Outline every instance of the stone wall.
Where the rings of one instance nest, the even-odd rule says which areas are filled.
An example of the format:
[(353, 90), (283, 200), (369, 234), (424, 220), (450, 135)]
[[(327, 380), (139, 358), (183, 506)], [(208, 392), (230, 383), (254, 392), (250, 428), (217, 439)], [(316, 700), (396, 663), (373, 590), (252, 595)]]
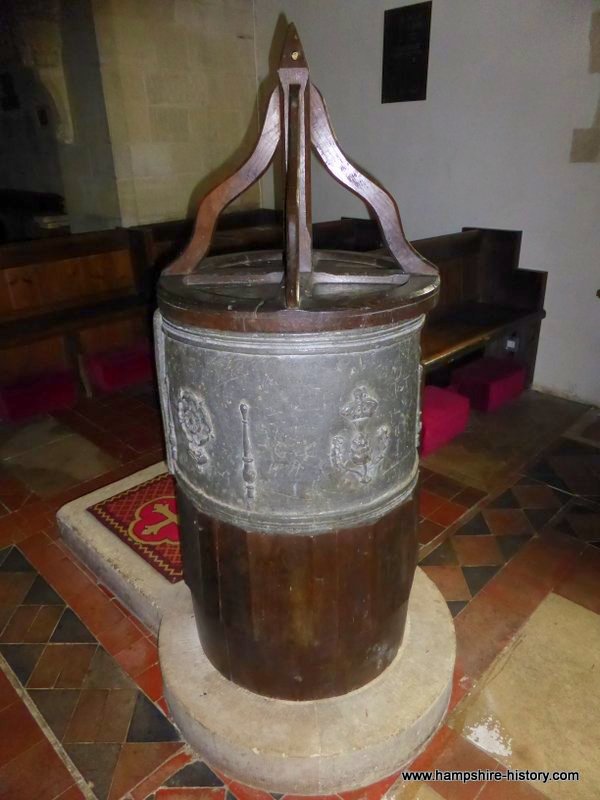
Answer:
[[(258, 128), (255, 103), (257, 90), (255, 57), (253, 0), (92, 0), (103, 88), (115, 168), (122, 225), (130, 225), (183, 217), (194, 211), (198, 197), (210, 182), (239, 163), (250, 142), (256, 138)], [(238, 207), (260, 205), (260, 190), (257, 185), (236, 202)]]
[[(44, 16), (33, 17), (24, 5), (17, 11), (12, 2), (0, 3), (0, 70), (3, 80), (12, 83), (13, 103), (4, 106), (6, 88), (3, 84), (3, 106), (0, 112), (0, 188), (45, 192), (63, 193), (55, 131), (58, 124), (57, 98), (51, 96), (42, 79), (51, 81), (57, 65), (61, 65), (61, 43), (57, 7), (48, 7)], [(46, 125), (41, 124), (37, 113), (41, 108), (46, 115)], [(62, 76), (53, 82), (58, 86), (63, 83)]]
[(12, 76), (20, 108), (2, 112), (0, 131), (2, 148), (0, 186), (13, 189), (54, 192), (63, 195), (72, 230), (77, 231), (114, 227), (120, 220), (111, 147), (109, 140), (90, 0), (12, 0), (2, 5), (3, 28), (11, 47), (5, 53), (2, 69)]

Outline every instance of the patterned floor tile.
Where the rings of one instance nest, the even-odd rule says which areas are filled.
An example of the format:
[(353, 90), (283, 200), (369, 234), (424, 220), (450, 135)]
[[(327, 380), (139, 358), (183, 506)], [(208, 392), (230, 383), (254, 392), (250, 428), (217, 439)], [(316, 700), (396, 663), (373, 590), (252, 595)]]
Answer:
[(492, 535), (482, 535), (478, 536), (464, 535), (457, 533), (450, 540), (453, 550), (456, 554), (458, 561), (463, 567), (470, 566), (484, 566), (499, 565), (505, 562), (506, 558), (501, 549), (498, 538)]
[(462, 601), (471, 599), (471, 595), (462, 570), (459, 566), (441, 566), (436, 565), (423, 567), (424, 571), (428, 576), (436, 585), (444, 597), (446, 601)]
[(55, 605), (64, 606), (65, 602), (48, 584), (42, 577), (38, 575), (35, 580), (26, 596), (22, 602), (23, 605)]
[(63, 612), (53, 633), (50, 639), (52, 643), (87, 643), (96, 642), (95, 638), (89, 630), (81, 621), (77, 615), (70, 608), (66, 608)]
[(56, 605), (52, 606), (22, 605), (17, 608), (8, 620), (0, 637), (0, 642), (15, 643), (46, 643), (53, 632), (62, 613), (62, 608)]
[(58, 740), (62, 740), (77, 704), (80, 694), (78, 690), (72, 689), (43, 689), (39, 690), (30, 690), (29, 695), (37, 707)]
[(185, 766), (166, 781), (164, 786), (171, 787), (221, 787), (224, 785), (222, 780), (202, 761), (195, 761)]
[(420, 566), (445, 565), (458, 565), (459, 561), (451, 540), (446, 540), (433, 550), (430, 554), (420, 561)]
[(73, 777), (48, 740), (44, 738), (0, 769), (0, 787), (2, 787), (2, 797), (8, 800), (79, 800), (82, 796), (78, 789), (74, 788)]
[(0, 571), (14, 573), (31, 572), (31, 573), (35, 572), (34, 568), (22, 554), (19, 549), (12, 547), (7, 547), (2, 551), (4, 555), (0, 565)]
[(181, 742), (127, 742), (121, 746), (117, 763), (114, 769), (113, 778), (107, 800), (121, 800), (124, 794), (130, 791), (181, 748)]
[(522, 509), (504, 508), (490, 508), (483, 511), (483, 516), (491, 533), (496, 536), (511, 535), (532, 535), (534, 530), (525, 513)]
[(595, 547), (586, 545), (579, 556), (572, 571), (563, 577), (554, 590), (559, 594), (588, 609), (600, 614), (600, 551)]
[[(25, 539), (44, 577), (38, 580), (36, 571), (17, 547), (0, 549), (0, 651), (24, 685), (44, 666), (52, 647), (63, 654), (66, 648), (94, 648), (89, 663), (73, 688), (59, 688), (64, 679), (62, 668), (55, 675), (54, 688), (27, 689), (32, 700), (101, 800), (121, 800), (125, 795), (135, 800), (171, 800), (183, 793), (204, 800), (279, 800), (276, 796), (220, 778), (200, 761), (189, 765), (174, 728), (161, 711), (155, 644), (123, 615), (104, 616), (118, 608), (96, 586), (78, 609), (77, 598), (90, 584), (89, 578), (52, 541), (53, 552), (32, 541), (31, 530), (53, 530), (53, 516), (43, 509), (6, 516), (6, 511), (36, 499), (17, 482), (3, 483), (0, 477), (0, 545)], [(440, 586), (455, 619), (459, 643), (459, 675), (477, 676), (489, 664), (550, 589), (592, 610), (600, 611), (600, 554), (594, 538), (590, 498), (598, 472), (591, 449), (579, 440), (559, 441), (542, 454), (532, 469), (498, 496), (489, 498), (483, 490), (501, 488), (495, 476), (501, 473), (507, 486), (507, 461), (523, 463), (523, 451), (517, 452), (526, 426), (515, 433), (515, 414), (538, 414), (534, 393), (529, 394), (520, 410), (514, 407), (505, 415), (478, 417), (476, 428), (486, 441), (475, 442), (472, 430), (469, 440), (478, 448), (468, 470), (449, 471), (425, 469), (421, 473), (422, 498), (418, 541), (432, 550), (421, 564)], [(134, 452), (150, 441), (144, 426), (161, 432), (155, 398), (142, 393), (85, 400), (65, 417), (80, 421), (79, 433), (126, 464), (105, 474), (104, 483), (122, 477), (144, 466)], [(44, 764), (59, 758), (45, 739), (7, 765), (27, 761), (29, 776), (39, 768), (28, 754), (38, 748)], [(459, 769), (466, 757), (459, 743), (445, 742), (442, 762)], [(16, 768), (12, 778), (0, 766), (0, 786), (15, 786), (14, 797), (27, 783), (27, 775)], [(377, 786), (344, 795), (344, 800), (380, 800)], [(503, 460), (506, 441), (496, 434), (507, 424), (513, 428), (509, 454), (499, 471), (493, 460)], [(64, 800), (82, 798), (68, 773), (64, 779)], [(458, 798), (465, 787), (439, 785), (439, 796)], [(68, 500), (97, 487), (92, 481), (72, 490)], [(556, 401), (546, 401), (548, 420), (556, 427)], [(482, 466), (488, 470), (479, 490), (468, 484), (478, 484)], [(10, 700), (5, 700), (0, 680), (0, 714)], [(590, 421), (584, 432), (593, 438), (595, 420)], [(36, 800), (45, 800), (45, 781)], [(64, 605), (63, 595), (75, 608)], [(157, 449), (152, 461), (161, 458)]]
[(600, 452), (598, 448), (569, 439), (564, 438), (559, 440), (550, 447), (539, 460), (532, 465), (526, 472), (527, 476), (574, 495), (578, 495), (589, 499), (600, 498)]
[(108, 795), (119, 756), (120, 750), (120, 744), (82, 743), (65, 744), (65, 750), (83, 777), (90, 785), (95, 795), (98, 800), (107, 800)]
[(23, 703), (17, 702), (5, 708), (0, 714), (0, 765), (6, 764), (37, 742), (44, 738), (44, 734), (31, 714)]
[(119, 688), (129, 688), (134, 686), (133, 682), (126, 674), (119, 665), (102, 647), (98, 647), (94, 655), (83, 685), (86, 688), (108, 689)]
[(419, 545), (425, 546), (442, 536), (444, 532), (444, 527), (435, 523), (427, 519), (419, 521), (418, 533)]
[(488, 536), (492, 534), (492, 532), (487, 523), (482, 513), (480, 512), (458, 528), (457, 534), (464, 535), (469, 535)]
[(179, 735), (173, 726), (160, 710), (139, 691), (127, 735), (127, 742), (167, 742), (179, 740)]
[(447, 604), (452, 616), (455, 617), (468, 605), (468, 601), (447, 601)]
[(25, 686), (41, 655), (44, 648), (43, 644), (0, 644), (0, 653), (5, 659), (21, 683)]
[(46, 645), (27, 683), (27, 688), (81, 688), (97, 646), (96, 644), (87, 643), (83, 644), (68, 644), (52, 644)]
[(575, 537), (585, 542), (600, 547), (600, 505), (576, 499), (571, 501), (549, 524), (555, 530)]
[(494, 566), (466, 566), (462, 567), (464, 577), (472, 597), (473, 597), (494, 577), (500, 568), (497, 564)]
[[(35, 627), (44, 634), (44, 641), (35, 644), (0, 641), (0, 652), (21, 683), (26, 687), (32, 701), (85, 780), (89, 782), (98, 800), (116, 800), (182, 747), (179, 735), (162, 711), (148, 699), (112, 656), (107, 653), (80, 618), (33, 568), (31, 564), (16, 547), (2, 553), (2, 575), (8, 588), (3, 599), (12, 601), (11, 613), (2, 634), (5, 639), (18, 635), (25, 639)], [(25, 604), (29, 601), (44, 602), (48, 605)], [(20, 727), (31, 738), (24, 722)], [(0, 754), (5, 750), (0, 741)]]

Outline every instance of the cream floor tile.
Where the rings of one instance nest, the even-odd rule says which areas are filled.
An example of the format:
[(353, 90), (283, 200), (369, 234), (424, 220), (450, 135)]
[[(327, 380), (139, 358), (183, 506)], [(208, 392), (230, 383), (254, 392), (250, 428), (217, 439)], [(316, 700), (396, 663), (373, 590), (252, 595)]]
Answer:
[(443, 800), (445, 799), (432, 788), (424, 784), (418, 785), (404, 784), (397, 787), (393, 787), (385, 795), (386, 800)]
[(52, 417), (45, 417), (20, 426), (7, 425), (0, 427), (0, 460), (6, 459), (35, 448), (43, 446), (73, 434), (72, 430), (60, 423)]
[(447, 445), (424, 459), (422, 463), (433, 470), (490, 492), (504, 483), (509, 476), (522, 468), (524, 464), (583, 415), (590, 408), (582, 404), (530, 390), (523, 393), (519, 398), (493, 413), (472, 412), (467, 429)]
[(477, 690), (460, 704), (450, 718), (449, 725), (510, 768), (536, 770), (580, 770), (581, 780), (577, 783), (533, 783), (535, 787), (552, 800), (597, 800), (600, 796), (600, 616), (555, 594), (550, 594), (534, 612), (516, 639), (497, 659), (482, 679)]
[(71, 434), (43, 446), (22, 452), (4, 461), (3, 467), (41, 497), (51, 496), (76, 484), (93, 478), (117, 466), (119, 462), (89, 441), (77, 434)]

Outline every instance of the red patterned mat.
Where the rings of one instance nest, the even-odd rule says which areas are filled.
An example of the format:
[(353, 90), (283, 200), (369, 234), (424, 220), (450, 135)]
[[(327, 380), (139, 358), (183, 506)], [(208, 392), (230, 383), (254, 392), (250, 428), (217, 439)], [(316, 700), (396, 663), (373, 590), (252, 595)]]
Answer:
[(168, 474), (161, 474), (152, 479), (113, 496), (88, 508), (89, 512), (95, 516), (106, 528), (116, 535), (170, 582), (176, 583), (183, 579), (182, 572), (178, 520), (173, 477)]

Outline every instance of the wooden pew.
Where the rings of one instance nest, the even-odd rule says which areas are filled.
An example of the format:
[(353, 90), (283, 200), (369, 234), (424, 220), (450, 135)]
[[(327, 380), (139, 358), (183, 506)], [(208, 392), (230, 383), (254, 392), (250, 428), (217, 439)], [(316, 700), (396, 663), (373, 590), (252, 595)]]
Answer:
[[(474, 352), (480, 352), (501, 357), (510, 351), (526, 368), (528, 386), (533, 378), (541, 322), (545, 315), (543, 308), (547, 276), (546, 272), (518, 269), (521, 239), (521, 232), (489, 229), (466, 228), (459, 233), (415, 241), (412, 245), (439, 268), (441, 277), (440, 301), (427, 320), (422, 339), (422, 361), (427, 372), (449, 365)], [(515, 350), (506, 350), (509, 338), (515, 345)]]
[[(415, 248), (438, 267), (441, 277), (440, 297), (437, 307), (429, 314), (422, 338), (422, 360), (426, 373), (443, 370), (475, 353), (501, 357), (506, 355), (508, 339), (515, 343), (516, 349), (510, 351), (526, 368), (528, 386), (533, 378), (541, 322), (545, 315), (544, 306), (547, 272), (518, 269), (522, 232), (490, 229), (464, 228), (462, 232), (423, 239), (412, 242)], [(345, 218), (340, 220), (316, 224), (312, 229), (315, 246), (328, 249), (385, 250), (377, 226), (369, 220)]]
[[(161, 270), (180, 253), (191, 237), (193, 229), (193, 220), (186, 219), (136, 226), (129, 229), (129, 233), (133, 257), (142, 278), (143, 291), (151, 298)], [(210, 251), (211, 255), (248, 250), (271, 249), (281, 248), (283, 239), (283, 216), (281, 212), (270, 209), (257, 209), (223, 214), (219, 219)]]
[[(174, 221), (138, 227), (1, 245), (0, 251), (0, 385), (55, 368), (76, 367), (82, 356), (123, 347), (150, 336), (150, 319), (154, 307), (153, 291), (159, 269), (185, 245), (191, 233), (191, 221)], [(504, 355), (509, 338), (516, 343), (515, 356), (526, 366), (529, 383), (533, 377), (546, 283), (546, 272), (517, 269), (521, 237), (520, 232), (468, 228), (459, 233), (423, 239), (412, 244), (439, 267), (442, 279), (439, 304), (429, 317), (423, 336), (423, 362), (426, 372), (443, 369), (474, 353)], [(280, 248), (282, 240), (281, 212), (261, 209), (222, 216), (210, 251), (216, 254), (251, 249)], [(313, 225), (314, 245), (322, 249), (375, 250), (382, 247), (379, 231), (371, 220), (345, 218)]]
[(126, 346), (133, 336), (148, 336), (148, 307), (140, 291), (140, 279), (131, 252), (128, 232), (122, 228), (106, 231), (71, 235), (7, 244), (0, 247), (0, 384), (6, 384), (56, 369), (77, 368), (79, 356), (95, 344), (106, 346), (107, 338), (118, 346)]

